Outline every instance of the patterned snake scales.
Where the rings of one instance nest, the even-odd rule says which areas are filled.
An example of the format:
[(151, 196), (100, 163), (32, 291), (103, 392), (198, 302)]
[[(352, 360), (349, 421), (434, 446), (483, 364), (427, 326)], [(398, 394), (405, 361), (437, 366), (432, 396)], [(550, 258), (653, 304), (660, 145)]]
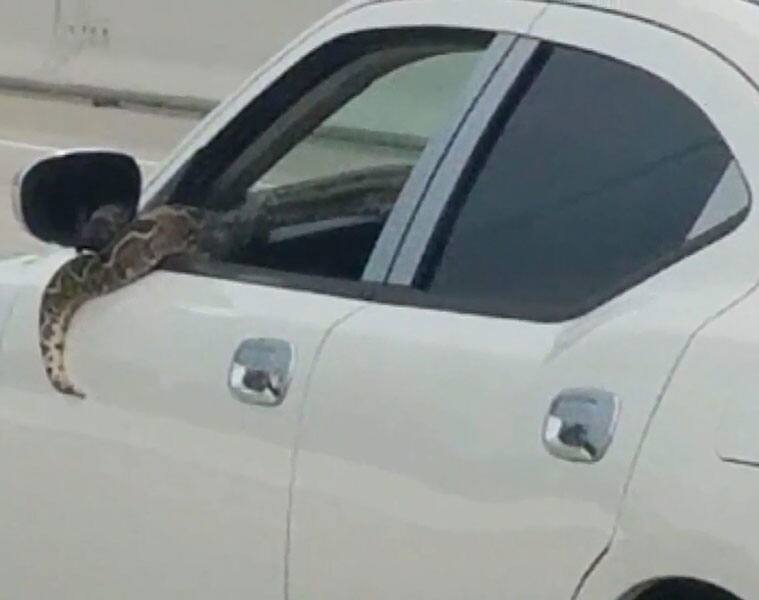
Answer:
[(64, 359), (67, 332), (76, 313), (86, 302), (125, 287), (157, 269), (166, 258), (179, 255), (199, 255), (222, 260), (231, 252), (255, 239), (266, 239), (271, 231), (279, 227), (350, 216), (386, 216), (391, 209), (410, 172), (406, 165), (366, 169), (251, 193), (247, 202), (240, 208), (224, 213), (179, 205), (165, 205), (142, 213), (130, 222), (115, 205), (107, 205), (94, 213), (82, 231), (86, 240), (88, 227), (107, 240), (99, 251), (82, 251), (58, 269), (44, 289), (39, 312), (39, 344), (46, 375), (53, 387), (61, 393), (81, 398), (86, 396), (69, 380)]

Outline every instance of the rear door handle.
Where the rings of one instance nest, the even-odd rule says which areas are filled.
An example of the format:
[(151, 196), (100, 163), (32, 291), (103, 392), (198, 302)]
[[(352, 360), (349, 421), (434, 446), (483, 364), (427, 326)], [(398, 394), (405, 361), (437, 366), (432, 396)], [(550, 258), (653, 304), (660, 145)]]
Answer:
[(544, 445), (550, 454), (560, 459), (575, 462), (594, 463), (600, 461), (605, 455), (613, 440), (619, 417), (620, 403), (617, 397), (608, 391), (591, 388), (577, 388), (563, 391), (553, 400), (544, 424), (543, 437)]
[(295, 362), (295, 350), (293, 345), (283, 340), (263, 338), (246, 340), (241, 343), (234, 354), (228, 376), (228, 385), (233, 397), (246, 404), (271, 407), (278, 406), (285, 400), (292, 378)]

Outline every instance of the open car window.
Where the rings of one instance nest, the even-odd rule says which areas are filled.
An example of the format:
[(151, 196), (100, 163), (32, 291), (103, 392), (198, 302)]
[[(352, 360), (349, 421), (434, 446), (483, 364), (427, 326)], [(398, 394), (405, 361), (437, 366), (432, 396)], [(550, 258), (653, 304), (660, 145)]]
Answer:
[(446, 125), (474, 69), (493, 39), (493, 34), (477, 31), (433, 28), (373, 31), (349, 35), (334, 41), (305, 58), (232, 120), (209, 144), (198, 151), (194, 157), (161, 194), (163, 202), (194, 205), (223, 214), (239, 215), (226, 221), (226, 227), (236, 229), (242, 220), (266, 212), (268, 228), (262, 236), (236, 235), (234, 247), (223, 259), (238, 266), (263, 267), (283, 272), (359, 280), (395, 202), (429, 141)]

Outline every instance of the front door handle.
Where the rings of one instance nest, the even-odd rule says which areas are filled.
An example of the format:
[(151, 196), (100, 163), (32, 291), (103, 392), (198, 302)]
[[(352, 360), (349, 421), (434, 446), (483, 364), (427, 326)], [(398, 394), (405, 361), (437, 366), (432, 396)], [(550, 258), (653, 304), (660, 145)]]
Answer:
[(295, 350), (292, 344), (282, 340), (262, 338), (246, 340), (240, 344), (234, 355), (228, 374), (228, 385), (231, 392), (236, 399), (246, 404), (271, 407), (280, 405), (285, 400), (292, 378), (295, 361)]
[(549, 453), (558, 458), (573, 462), (596, 463), (604, 457), (613, 440), (619, 416), (620, 406), (618, 398), (612, 393), (602, 390), (590, 388), (564, 390), (553, 401), (544, 425), (543, 440)]

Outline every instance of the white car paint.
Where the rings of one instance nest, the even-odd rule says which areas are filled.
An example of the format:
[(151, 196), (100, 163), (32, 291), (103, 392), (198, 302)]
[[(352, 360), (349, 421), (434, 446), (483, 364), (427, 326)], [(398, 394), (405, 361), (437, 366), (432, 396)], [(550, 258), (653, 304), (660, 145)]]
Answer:
[[(71, 376), (92, 394), (84, 404), (70, 404), (48, 390), (36, 350), (36, 313), (39, 289), (68, 252), (32, 262), (19, 258), (0, 267), (0, 423), (0, 590), (12, 598), (82, 597), (425, 598), (507, 598), (612, 600), (657, 577), (691, 577), (716, 583), (748, 600), (759, 592), (759, 546), (751, 526), (759, 492), (758, 455), (750, 392), (755, 382), (759, 220), (755, 209), (737, 231), (580, 319), (549, 325), (383, 305), (277, 288), (160, 272), (83, 310), (70, 336)], [(655, 0), (550, 4), (513, 0), (394, 0), (354, 3), (326, 18), (267, 65), (187, 138), (147, 189), (146, 202), (217, 129), (306, 53), (345, 32), (395, 25), (453, 25), (525, 34), (615, 56), (669, 80), (705, 111), (729, 144), (755, 197), (759, 186), (759, 91), (759, 8), (741, 0)], [(591, 385), (613, 390), (623, 402), (617, 435), (605, 459), (593, 466), (560, 462), (542, 448), (541, 429), (550, 401), (562, 388)], [(276, 409), (253, 408), (234, 402), (226, 388), (225, 371), (239, 341), (267, 335), (289, 340), (298, 347), (298, 367), (288, 400)]]
[[(759, 279), (757, 216), (754, 211), (736, 233), (644, 283), (587, 316), (554, 326), (450, 314), (411, 308), (371, 307), (337, 328), (317, 366), (299, 454), (293, 512), (292, 597), (452, 598), (481, 597), (548, 598), (568, 597), (582, 575), (611, 542), (617, 516), (642, 439), (680, 357), (701, 325), (750, 291)], [(749, 82), (710, 51), (692, 41), (638, 21), (557, 6), (549, 9), (530, 30), (533, 36), (616, 56), (672, 82), (707, 113), (727, 139), (755, 191), (759, 183), (754, 131), (759, 131), (759, 96)], [(552, 399), (563, 389), (589, 385), (612, 391), (622, 399), (622, 419), (609, 456), (591, 468), (559, 462), (542, 450), (540, 429)], [(353, 347), (363, 349), (352, 370), (366, 391), (360, 395), (342, 381), (341, 365)], [(629, 588), (615, 582), (599, 592), (599, 598), (616, 598)], [(651, 539), (642, 554), (626, 559), (651, 563)], [(650, 570), (657, 575), (699, 576), (699, 572)], [(329, 569), (333, 564), (347, 564), (352, 577)], [(702, 66), (698, 73), (682, 71), (688, 63)]]
[[(282, 571), (293, 443), (310, 367), (330, 326), (358, 309), (354, 301), (166, 273), (161, 273), (85, 308), (70, 333), (68, 352), (71, 374), (91, 396), (87, 403), (73, 404), (51, 392), (38, 363), (36, 323), (40, 285), (64, 257), (58, 254), (29, 266), (19, 282), (18, 267), (2, 270), (0, 288), (20, 287), (12, 319), (4, 330), (1, 358), (3, 383), (0, 394), (0, 512), (3, 529), (0, 574), (2, 596), (12, 598), (85, 597), (231, 597), (279, 598), (283, 588)], [(278, 410), (257, 409), (232, 399), (225, 377), (237, 345), (247, 338), (269, 335), (290, 340), (297, 346), (299, 362), (286, 404)]]

